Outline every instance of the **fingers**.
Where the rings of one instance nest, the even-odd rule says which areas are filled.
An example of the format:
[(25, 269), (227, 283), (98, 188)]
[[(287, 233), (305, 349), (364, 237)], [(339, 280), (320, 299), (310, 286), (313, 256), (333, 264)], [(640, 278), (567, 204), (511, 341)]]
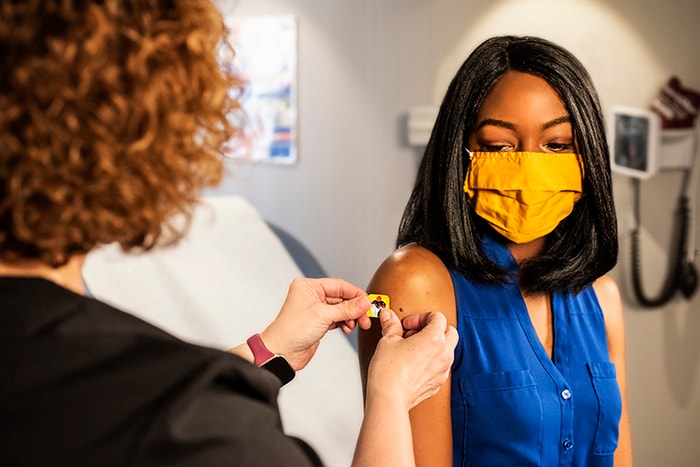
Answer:
[(433, 326), (441, 326), (444, 328), (446, 325), (446, 318), (441, 312), (428, 312), (426, 313), (420, 313), (406, 316), (402, 322), (404, 328), (408, 331), (410, 330), (417, 331), (432, 323)]
[(369, 317), (366, 317), (366, 313), (370, 306), (370, 302), (366, 294), (360, 296), (349, 300), (344, 301), (332, 306), (334, 315), (332, 320), (337, 322), (355, 320), (365, 316), (369, 321)]
[(360, 328), (366, 330), (370, 329), (371, 325), (371, 319), (364, 312), (359, 318), (345, 321), (340, 323), (336, 323), (336, 327), (339, 327), (344, 333), (349, 334), (359, 325)]
[(349, 300), (368, 295), (364, 290), (342, 279), (328, 278), (323, 278), (321, 279), (306, 279), (317, 284), (322, 290), (323, 297), (327, 303), (334, 304), (342, 300)]
[[(412, 315), (404, 319), (404, 325), (392, 310), (386, 309), (379, 313), (383, 336), (380, 340), (369, 368), (367, 388), (369, 393), (387, 391), (394, 397), (398, 394), (409, 409), (435, 394), (449, 377), (450, 369), (454, 359), (454, 350), (457, 344), (458, 338), (456, 329), (448, 324), (443, 313), (435, 312)], [(404, 327), (409, 328), (404, 334)]]
[(306, 319), (319, 324), (325, 323), (326, 330), (341, 327), (345, 333), (351, 331), (355, 324), (348, 324), (352, 321), (358, 320), (361, 327), (365, 329), (369, 327), (369, 319), (361, 319), (370, 306), (370, 302), (364, 290), (342, 279), (326, 278), (317, 279), (297, 278), (291, 283), (286, 302), (291, 310), (299, 310), (292, 318), (299, 318), (298, 312), (305, 311)]
[(428, 327), (433, 328), (440, 328), (444, 332), (448, 332), (450, 328), (455, 329), (451, 326), (447, 326), (447, 321), (444, 315), (440, 312), (428, 312), (419, 314), (409, 315), (402, 320), (402, 324), (405, 330), (404, 337), (409, 337), (417, 333), (424, 328)]
[(403, 337), (403, 328), (401, 322), (396, 314), (391, 309), (385, 309), (380, 311), (379, 318), (382, 328), (382, 335), (385, 337), (389, 337), (394, 336)]
[[(333, 309), (332, 316), (328, 316), (332, 321), (337, 323), (355, 320), (362, 316), (370, 306), (369, 298), (364, 290), (344, 280), (331, 278), (311, 279), (302, 278), (304, 279), (296, 279), (292, 284), (292, 288), (305, 286), (311, 288), (318, 299), (322, 303), (333, 305)], [(360, 323), (366, 325), (361, 327), (368, 326), (368, 323)]]
[(448, 326), (446, 330), (445, 335), (446, 342), (450, 348), (454, 351), (455, 348), (458, 343), (459, 338), (457, 329), (453, 326)]

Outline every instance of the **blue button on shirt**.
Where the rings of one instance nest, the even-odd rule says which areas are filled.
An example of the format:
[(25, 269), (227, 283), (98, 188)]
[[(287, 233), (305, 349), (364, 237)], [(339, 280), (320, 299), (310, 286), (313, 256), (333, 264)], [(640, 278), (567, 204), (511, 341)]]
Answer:
[[(517, 285), (495, 286), (472, 283), (459, 273), (451, 272), (456, 296), (459, 339), (452, 371), (452, 392), (453, 458), (455, 466), (512, 465), (527, 466), (612, 466), (622, 405), (614, 365), (609, 359), (603, 315), (592, 286), (575, 295), (555, 293), (551, 296), (554, 340), (552, 358), (547, 354), (536, 333)], [(516, 264), (507, 247), (487, 237), (483, 244), (492, 260), (514, 271)]]

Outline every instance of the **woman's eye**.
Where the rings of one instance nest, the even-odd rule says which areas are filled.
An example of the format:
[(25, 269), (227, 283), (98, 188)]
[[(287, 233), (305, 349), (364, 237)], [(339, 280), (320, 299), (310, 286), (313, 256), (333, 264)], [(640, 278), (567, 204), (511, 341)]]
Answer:
[(545, 147), (549, 150), (553, 152), (557, 152), (566, 153), (574, 152), (574, 147), (573, 143), (558, 143), (552, 142), (554, 143), (548, 143)]
[(480, 151), (485, 152), (500, 152), (513, 151), (516, 149), (512, 145), (504, 143), (497, 144), (484, 144), (480, 146)]

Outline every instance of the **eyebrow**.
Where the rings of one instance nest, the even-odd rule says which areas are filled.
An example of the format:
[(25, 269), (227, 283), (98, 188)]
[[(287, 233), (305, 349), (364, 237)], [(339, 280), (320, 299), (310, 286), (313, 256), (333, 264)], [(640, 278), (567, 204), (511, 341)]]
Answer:
[(558, 125), (566, 123), (570, 123), (571, 121), (569, 116), (563, 116), (552, 120), (548, 122), (543, 125), (543, 129), (547, 129)]
[(501, 120), (495, 119), (485, 119), (478, 124), (476, 129), (478, 130), (486, 126), (494, 126), (516, 131), (516, 127), (513, 123)]
[[(488, 125), (495, 126), (515, 131), (517, 130), (515, 125), (512, 123), (507, 121), (496, 119), (485, 119), (478, 124), (476, 129), (478, 130)], [(570, 117), (566, 116), (563, 116), (558, 118), (554, 119), (543, 124), (542, 128), (545, 129), (551, 128), (558, 125), (566, 123), (570, 123)]]

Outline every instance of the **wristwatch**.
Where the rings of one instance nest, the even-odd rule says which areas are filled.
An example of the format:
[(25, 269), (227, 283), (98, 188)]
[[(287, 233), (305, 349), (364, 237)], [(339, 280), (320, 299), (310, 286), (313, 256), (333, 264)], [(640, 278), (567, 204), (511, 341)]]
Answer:
[(285, 357), (280, 354), (273, 354), (265, 345), (259, 333), (248, 338), (247, 343), (254, 356), (255, 364), (271, 372), (280, 379), (282, 386), (291, 381), (295, 376), (295, 372)]

